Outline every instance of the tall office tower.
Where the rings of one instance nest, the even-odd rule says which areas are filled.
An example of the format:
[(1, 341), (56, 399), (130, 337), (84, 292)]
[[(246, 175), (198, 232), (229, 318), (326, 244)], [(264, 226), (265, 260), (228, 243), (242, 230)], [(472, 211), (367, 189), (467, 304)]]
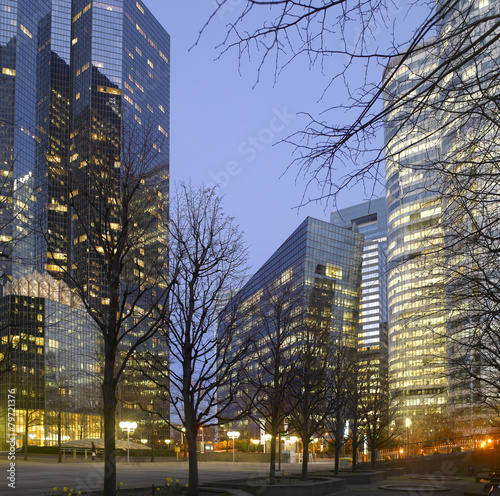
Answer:
[[(328, 331), (337, 342), (341, 342), (349, 347), (355, 348), (359, 321), (359, 306), (363, 241), (363, 235), (308, 216), (301, 224), (250, 279), (237, 294), (233, 302), (239, 307), (243, 315), (250, 309), (266, 308), (269, 301), (283, 299), (285, 309), (292, 304), (291, 319), (304, 316), (304, 321), (314, 323), (314, 329)], [(240, 343), (249, 332), (253, 336), (267, 335), (272, 341), (276, 331), (271, 320), (265, 324), (258, 318), (252, 318), (233, 335), (235, 343)], [(299, 335), (300, 327), (294, 337), (289, 335), (287, 343), (295, 347), (301, 342)], [(251, 357), (245, 368), (249, 370), (260, 370), (256, 362)], [(254, 424), (256, 431), (246, 433), (255, 437), (260, 437), (260, 428)], [(240, 427), (243, 431), (249, 428), (246, 420)], [(254, 337), (255, 342), (260, 338)]]
[(461, 415), (473, 396), (470, 392), (480, 384), (482, 359), (475, 358), (487, 344), (480, 338), (474, 342), (474, 336), (483, 336), (485, 328), (481, 326), (492, 314), (486, 297), (478, 306), (482, 283), (491, 279), (491, 240), (499, 238), (490, 221), (496, 216), (498, 183), (495, 179), (498, 161), (498, 127), (494, 101), (498, 95), (498, 64), (500, 55), (497, 28), (494, 23), (500, 7), (498, 2), (479, 1), (450, 3), (436, 2), (443, 21), (438, 25), (436, 37), (415, 48), (410, 54), (402, 54), (386, 68), (386, 177), (388, 220), (388, 257), (389, 359), (392, 390), (398, 400), (398, 417), (402, 421), (406, 416), (422, 423), (424, 414)]
[[(389, 371), (391, 392), (395, 401), (397, 422), (402, 426), (408, 417), (417, 429), (416, 422), (431, 413), (444, 413), (448, 400), (446, 344), (446, 319), (443, 264), (442, 202), (439, 193), (440, 173), (429, 166), (440, 158), (440, 140), (433, 134), (424, 131), (438, 128), (438, 116), (430, 109), (408, 118), (413, 101), (407, 101), (391, 112), (386, 120), (385, 139), (387, 149), (386, 168), (387, 210), (388, 221), (387, 226)], [(425, 76), (436, 64), (436, 51), (423, 47), (408, 59), (387, 84), (386, 104), (401, 95), (410, 94), (413, 87), (425, 81)], [(391, 73), (392, 65), (385, 70)], [(399, 58), (393, 64), (401, 63)]]
[[(0, 253), (0, 268), (4, 276), (5, 296), (17, 306), (20, 297), (40, 298), (40, 292), (16, 294), (18, 288), (36, 288), (35, 284), (22, 283), (40, 277), (49, 287), (56, 287), (54, 280), (62, 280), (71, 289), (72, 280), (85, 287), (84, 297), (94, 300), (96, 306), (107, 304), (107, 283), (99, 266), (100, 244), (121, 235), (120, 220), (113, 217), (123, 192), (124, 177), (134, 169), (129, 165), (135, 160), (136, 169), (148, 167), (157, 170), (156, 178), (160, 183), (158, 206), (168, 197), (169, 165), (169, 36), (141, 0), (111, 0), (104, 2), (85, 0), (8, 0), (0, 6)], [(126, 275), (129, 281), (145, 277), (143, 269), (158, 252), (158, 244), (166, 244), (162, 229), (167, 210), (159, 207), (159, 211), (148, 210), (144, 215), (151, 230), (146, 245), (132, 253), (137, 269)], [(49, 339), (44, 339), (47, 330), (16, 333), (16, 328), (9, 325), (2, 331), (2, 338), (21, 340), (19, 351), (31, 346), (30, 340), (37, 339), (37, 353), (49, 353)], [(98, 234), (93, 231), (95, 211), (111, 212)], [(85, 348), (73, 346), (71, 352), (78, 363)], [(38, 359), (35, 373), (46, 374)], [(78, 326), (68, 325), (68, 334), (72, 334)], [(58, 350), (51, 337), (50, 351)], [(61, 303), (54, 292), (51, 301)], [(76, 309), (72, 323), (80, 318)], [(145, 195), (149, 194), (148, 184), (144, 184)], [(80, 308), (76, 302), (67, 308)]]
[(374, 200), (332, 212), (330, 218), (330, 223), (364, 234), (364, 240), (361, 288), (360, 317), (360, 325), (358, 333), (358, 351), (367, 357), (387, 363), (387, 297), (386, 274), (387, 226), (386, 203), (385, 197)]

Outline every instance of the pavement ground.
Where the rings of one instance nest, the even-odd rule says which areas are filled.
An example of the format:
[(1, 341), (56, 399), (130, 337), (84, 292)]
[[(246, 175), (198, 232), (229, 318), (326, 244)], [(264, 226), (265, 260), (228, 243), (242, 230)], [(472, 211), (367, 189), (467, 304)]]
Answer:
[[(104, 465), (103, 461), (77, 460), (58, 464), (55, 458), (33, 458), (27, 461), (15, 459), (15, 489), (8, 486), (9, 482), (7, 470), (10, 466), (5, 455), (0, 461), (0, 470), (3, 475), (0, 479), (0, 495), (27, 496), (46, 496), (53, 492), (53, 487), (73, 489), (75, 494), (80, 491), (98, 490), (102, 488)], [(157, 486), (164, 485), (167, 477), (183, 485), (187, 483), (188, 467), (186, 462), (177, 461), (134, 462), (131, 460), (130, 464), (121, 461), (117, 462), (117, 484), (123, 483), (122, 488), (139, 487), (150, 487), (153, 483)], [(200, 482), (212, 482), (235, 479), (243, 480), (268, 475), (268, 465), (260, 463), (201, 462), (199, 466)], [(379, 488), (384, 482), (367, 485), (348, 485), (344, 491), (337, 493), (341, 496), (393, 496), (404, 494), (411, 496), (416, 494), (383, 490)], [(464, 478), (454, 481), (438, 482), (450, 488), (448, 492), (434, 493), (452, 496), (463, 496), (464, 489), (473, 482), (472, 478)], [(326, 470), (332, 465), (330, 461), (310, 463), (310, 471)], [(282, 464), (283, 471), (289, 473), (300, 473), (300, 464)], [(425, 481), (413, 481), (406, 476), (390, 478), (389, 482), (403, 481), (421, 483), (429, 483)]]

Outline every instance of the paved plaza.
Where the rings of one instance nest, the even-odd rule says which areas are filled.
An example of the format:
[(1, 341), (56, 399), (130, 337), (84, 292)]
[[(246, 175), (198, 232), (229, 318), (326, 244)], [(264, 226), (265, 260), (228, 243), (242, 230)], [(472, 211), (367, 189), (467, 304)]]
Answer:
[[(59, 465), (56, 458), (52, 457), (35, 458), (25, 461), (21, 459), (16, 459), (15, 474), (15, 490), (8, 486), (9, 480), (4, 476), (1, 481), (0, 495), (27, 496), (46, 496), (52, 492), (54, 487), (61, 488), (65, 486), (77, 491), (99, 490), (102, 486), (104, 466), (103, 461), (67, 460)], [(141, 487), (164, 484), (166, 478), (178, 479), (180, 484), (187, 483), (188, 467), (186, 462), (178, 461), (130, 462), (130, 464), (120, 461), (117, 465), (117, 484), (123, 483), (122, 487)], [(201, 482), (212, 482), (231, 479), (248, 479), (267, 475), (268, 465), (259, 463), (201, 462), (199, 466)], [(337, 494), (343, 496), (392, 496), (404, 493), (388, 491), (377, 488), (385, 483), (381, 482), (369, 485), (348, 485), (345, 490)], [(473, 482), (469, 477), (444, 483), (450, 490), (439, 494), (454, 496), (463, 496), (464, 488)], [(311, 463), (311, 471), (326, 470), (331, 467), (331, 461)], [(300, 464), (283, 464), (282, 467), (286, 473), (300, 473)], [(7, 474), (8, 462), (5, 455), (1, 457), (0, 468), (3, 474)], [(408, 477), (390, 478), (390, 483), (403, 480), (409, 481)]]

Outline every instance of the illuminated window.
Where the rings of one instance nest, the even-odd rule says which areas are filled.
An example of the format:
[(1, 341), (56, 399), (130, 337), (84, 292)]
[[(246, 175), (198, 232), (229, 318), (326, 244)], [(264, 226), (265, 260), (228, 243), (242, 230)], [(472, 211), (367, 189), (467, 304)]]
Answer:
[(143, 14), (145, 13), (143, 8), (142, 7), (139, 3), (140, 2), (136, 2), (136, 6), (141, 13)]
[(136, 28), (146, 40), (147, 37), (146, 34), (141, 27), (137, 24), (136, 23)]
[(164, 107), (160, 104), (158, 106), (160, 110), (164, 113), (165, 113)]
[(167, 63), (168, 63), (168, 58), (164, 55), (162, 51), (160, 49), (159, 53), (161, 58)]
[(150, 59), (149, 58), (147, 62), (148, 64), (151, 68), (154, 68), (154, 64), (152, 63)]
[(133, 101), (129, 96), (129, 95), (125, 93), (124, 95), (124, 99), (129, 103), (132, 105), (134, 105)]
[(20, 23), (20, 28), (22, 32), (28, 36), (28, 37), (32, 39), (33, 37), (32, 33), (24, 26), (21, 24)]
[(78, 38), (77, 37), (72, 40), (72, 45), (74, 45), (78, 42)]
[(158, 128), (161, 133), (165, 135), (165, 137), (168, 137), (168, 134), (164, 128), (160, 125), (159, 124)]
[(15, 69), (5, 68), (6, 67), (2, 68), (2, 72), (4, 75), (15, 76), (16, 76), (16, 71)]
[(136, 121), (140, 124), (142, 124), (142, 122), (139, 116), (137, 115), (134, 116), (134, 117)]
[(142, 52), (139, 47), (136, 46), (135, 49), (137, 53), (141, 56), (142, 56)]

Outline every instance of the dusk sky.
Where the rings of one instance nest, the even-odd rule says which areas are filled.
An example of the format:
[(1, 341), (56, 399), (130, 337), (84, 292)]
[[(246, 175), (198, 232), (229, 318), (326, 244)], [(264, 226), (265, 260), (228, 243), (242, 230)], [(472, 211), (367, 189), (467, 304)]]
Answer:
[[(328, 221), (332, 206), (325, 203), (308, 205), (296, 210), (301, 203), (306, 182), (297, 179), (297, 166), (281, 177), (293, 159), (293, 146), (278, 142), (303, 127), (308, 121), (300, 112), (316, 114), (331, 103), (329, 99), (332, 94), (337, 98), (341, 88), (332, 89), (322, 101), (318, 101), (328, 81), (318, 68), (309, 69), (306, 61), (293, 64), (280, 74), (275, 85), (272, 67), (267, 67), (261, 80), (256, 87), (258, 57), (244, 63), (239, 74), (237, 54), (235, 50), (215, 61), (221, 50), (215, 47), (223, 40), (232, 13), (228, 12), (214, 19), (196, 47), (192, 48), (201, 29), (213, 10), (214, 1), (194, 0), (179, 2), (160, 0), (145, 0), (146, 4), (171, 36), (171, 187), (177, 182), (191, 179), (194, 184), (221, 182), (226, 212), (235, 217), (249, 245), (249, 261), (252, 266), (251, 272), (256, 271), (302, 221), (308, 215)], [(345, 193), (339, 204), (341, 208), (365, 201), (367, 197), (360, 188)], [(237, 8), (243, 0), (234, 0), (230, 3)], [(318, 193), (311, 189), (310, 196)]]

